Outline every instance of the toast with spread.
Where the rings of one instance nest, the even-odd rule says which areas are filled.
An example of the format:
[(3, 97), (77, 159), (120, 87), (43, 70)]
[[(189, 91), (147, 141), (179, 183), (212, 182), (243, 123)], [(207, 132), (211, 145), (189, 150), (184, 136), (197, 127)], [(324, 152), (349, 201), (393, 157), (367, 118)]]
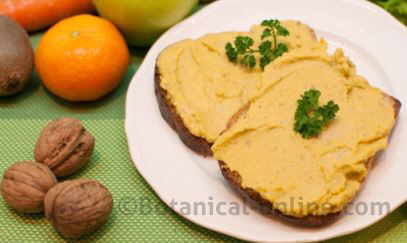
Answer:
[[(287, 221), (307, 226), (319, 226), (331, 223), (343, 212), (359, 191), (369, 171), (370, 165), (379, 151), (385, 149), (392, 131), (395, 125), (401, 104), (398, 100), (369, 85), (365, 79), (357, 75), (354, 65), (338, 49), (332, 57), (322, 49), (318, 51), (307, 52), (293, 51), (273, 63), (265, 72), (271, 81), (267, 91), (252, 101), (234, 118), (229, 127), (217, 140), (212, 148), (215, 157), (219, 162), (222, 173), (231, 186), (251, 205), (265, 213), (279, 216)], [(335, 117), (315, 135), (308, 136), (310, 130), (296, 130), (295, 126), (299, 107), (304, 104), (304, 96), (311, 94), (309, 90), (314, 90), (320, 104), (337, 104)], [(310, 112), (319, 112), (325, 105)], [(316, 123), (309, 123), (313, 127)]]
[[(257, 25), (248, 32), (230, 32), (214, 34), (210, 34), (196, 40), (186, 40), (173, 44), (162, 52), (157, 61), (155, 73), (155, 91), (162, 116), (179, 136), (185, 145), (194, 151), (204, 156), (212, 156), (211, 146), (226, 127), (229, 120), (236, 112), (265, 87), (262, 78), (262, 71), (259, 67), (249, 70), (238, 66), (230, 62), (225, 54), (225, 44), (238, 36), (251, 36), (258, 44), (264, 27)], [(277, 38), (279, 41), (287, 44), (290, 51), (301, 48), (312, 48), (312, 46), (318, 45), (318, 41), (313, 30), (308, 26), (297, 21), (283, 21), (282, 24), (291, 32), (289, 36)]]
[[(316, 39), (313, 29), (299, 22), (291, 21), (280, 22), (286, 29), (280, 27), (278, 21), (266, 21), (273, 29), (268, 29), (263, 26), (254, 26), (250, 32), (231, 32), (207, 35), (197, 40), (186, 40), (176, 43), (162, 52), (157, 61), (155, 79), (155, 91), (162, 116), (189, 148), (203, 156), (214, 156), (218, 161), (223, 175), (233, 188), (251, 205), (267, 215), (276, 215), (286, 221), (306, 226), (317, 226), (326, 225), (336, 220), (358, 193), (378, 152), (385, 149), (397, 119), (401, 105), (399, 101), (369, 84), (367, 80), (357, 74), (355, 66), (340, 49), (329, 55), (326, 41)], [(266, 42), (267, 37), (280, 31), (283, 35)], [(281, 50), (285, 51), (270, 58)], [(259, 45), (259, 49), (251, 48)]]

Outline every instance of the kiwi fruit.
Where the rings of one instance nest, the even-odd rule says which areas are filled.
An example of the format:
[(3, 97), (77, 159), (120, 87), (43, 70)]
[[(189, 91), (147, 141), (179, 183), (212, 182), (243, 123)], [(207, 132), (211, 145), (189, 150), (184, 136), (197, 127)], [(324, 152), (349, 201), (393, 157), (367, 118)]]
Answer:
[(34, 52), (27, 32), (16, 22), (5, 16), (0, 16), (0, 91), (0, 96), (8, 96), (16, 94), (24, 89), (30, 81), (33, 70), (34, 60)]

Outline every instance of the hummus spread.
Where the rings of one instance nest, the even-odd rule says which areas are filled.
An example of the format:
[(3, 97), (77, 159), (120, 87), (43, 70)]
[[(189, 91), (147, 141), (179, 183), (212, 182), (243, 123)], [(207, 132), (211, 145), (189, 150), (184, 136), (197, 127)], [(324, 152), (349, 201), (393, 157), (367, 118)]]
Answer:
[[(216, 141), (212, 148), (216, 159), (224, 161), (232, 171), (237, 171), (241, 176), (243, 188), (251, 188), (258, 192), (284, 214), (299, 217), (310, 215), (325, 215), (343, 210), (358, 191), (367, 173), (367, 162), (379, 151), (386, 147), (391, 130), (395, 123), (393, 101), (379, 90), (369, 85), (365, 79), (357, 75), (353, 64), (345, 57), (340, 49), (333, 55), (328, 55), (323, 42), (321, 48), (293, 50), (267, 66), (263, 74), (259, 74), (258, 78), (263, 81), (264, 91), (252, 98), (249, 109), (224, 133)], [(293, 129), (294, 119), (297, 103), (303, 93), (312, 88), (321, 91), (320, 104), (325, 104), (332, 99), (340, 108), (335, 120), (327, 126), (317, 138), (305, 139)]]
[[(225, 53), (225, 46), (227, 42), (233, 42), (238, 35), (250, 36), (256, 41), (255, 46), (259, 45), (263, 27), (259, 26), (253, 26), (250, 32), (230, 32), (215, 34), (210, 34), (196, 40), (187, 40), (176, 43), (163, 51), (158, 60), (158, 67), (161, 77), (160, 86), (167, 91), (167, 98), (173, 104), (188, 130), (194, 135), (205, 138), (209, 142), (214, 142), (225, 128), (230, 118), (245, 104), (266, 87), (263, 81), (263, 71), (259, 69), (250, 70), (239, 65), (234, 64), (229, 61)], [(278, 41), (287, 44), (289, 52), (296, 49), (309, 48), (320, 43), (316, 39), (312, 30), (306, 25), (293, 21), (283, 21), (282, 24), (290, 31), (290, 35), (286, 37), (279, 37)]]

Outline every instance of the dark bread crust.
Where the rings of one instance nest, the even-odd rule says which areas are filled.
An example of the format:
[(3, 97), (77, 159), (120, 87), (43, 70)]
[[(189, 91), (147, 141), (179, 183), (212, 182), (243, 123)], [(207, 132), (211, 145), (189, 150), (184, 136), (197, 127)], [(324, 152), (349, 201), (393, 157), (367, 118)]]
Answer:
[[(159, 109), (161, 114), (164, 119), (169, 125), (178, 135), (184, 144), (189, 148), (199, 154), (205, 157), (211, 157), (213, 154), (211, 147), (214, 144), (209, 142), (204, 138), (193, 135), (185, 125), (182, 119), (176, 111), (176, 109), (172, 103), (168, 100), (167, 95), (167, 91), (161, 87), (160, 83), (161, 81), (161, 75), (158, 66), (156, 66), (155, 73), (155, 92), (157, 100), (159, 105)], [(246, 112), (249, 107), (250, 103), (244, 106), (236, 113), (231, 117), (227, 125), (226, 130), (245, 112)]]
[[(280, 211), (274, 208), (271, 202), (262, 197), (258, 192), (251, 188), (244, 188), (241, 183), (241, 175), (237, 171), (233, 171), (227, 166), (225, 162), (219, 160), (219, 165), (222, 173), (225, 178), (231, 186), (248, 205), (263, 214), (267, 216), (275, 218), (276, 217), (282, 220), (282, 221), (297, 225), (308, 227), (319, 227), (328, 225), (336, 221), (343, 212), (333, 213), (321, 216), (317, 216), (311, 215), (300, 218), (286, 215)], [(401, 106), (401, 102), (393, 97), (388, 96), (393, 102), (394, 113), (396, 120), (399, 114)], [(376, 156), (368, 160), (366, 164), (367, 169), (369, 170)]]
[(212, 151), (211, 149), (212, 143), (210, 143), (205, 139), (201, 137), (198, 137), (190, 133), (189, 129), (185, 125), (182, 119), (177, 112), (173, 104), (168, 100), (167, 95), (167, 91), (162, 88), (160, 84), (161, 80), (161, 75), (158, 66), (156, 66), (155, 73), (155, 92), (156, 96), (159, 106), (160, 112), (163, 118), (178, 135), (185, 145), (197, 153), (205, 157), (212, 156)]
[(395, 115), (394, 113), (394, 115), (396, 119), (398, 118), (402, 104), (399, 100), (394, 97), (390, 96), (387, 96), (394, 102), (393, 106)]
[(303, 218), (298, 218), (290, 216), (285, 215), (280, 211), (274, 208), (271, 202), (263, 198), (258, 192), (251, 188), (244, 188), (241, 184), (241, 177), (239, 173), (230, 169), (223, 161), (219, 161), (220, 168), (222, 173), (225, 178), (229, 183), (234, 190), (240, 195), (245, 203), (246, 203), (252, 208), (267, 216), (273, 217), (277, 217), (282, 220), (293, 224), (305, 226), (310, 227), (310, 226), (315, 227), (329, 224), (335, 221), (339, 217), (340, 213), (331, 214), (324, 216), (307, 216)]

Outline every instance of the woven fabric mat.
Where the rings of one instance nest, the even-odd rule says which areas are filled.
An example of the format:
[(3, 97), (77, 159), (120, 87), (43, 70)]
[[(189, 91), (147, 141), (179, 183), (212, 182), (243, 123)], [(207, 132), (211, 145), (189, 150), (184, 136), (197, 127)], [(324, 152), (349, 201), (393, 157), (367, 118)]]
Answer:
[[(81, 119), (90, 132), (96, 137), (96, 149), (88, 166), (80, 172), (71, 178), (91, 178), (99, 180), (110, 189), (114, 198), (114, 207), (112, 215), (108, 223), (97, 232), (84, 238), (78, 242), (182, 242), (201, 241), (238, 242), (235, 239), (207, 230), (181, 218), (162, 203), (135, 169), (129, 156), (124, 128), (124, 108), (126, 91), (132, 76), (141, 62), (145, 54), (144, 50), (133, 50), (132, 61), (129, 71), (118, 90), (100, 102), (80, 105), (67, 103), (50, 94), (41, 86), (38, 77), (34, 74), (34, 82), (24, 93), (15, 97), (0, 100), (0, 173), (16, 161), (33, 159), (33, 148), (40, 131), (48, 121), (61, 117), (73, 117)], [(59, 236), (42, 215), (20, 215), (11, 209), (0, 198), (0, 242), (16, 243), (35, 242), (68, 242)], [(407, 242), (407, 204), (406, 204), (378, 223), (360, 232), (354, 234), (329, 241), (329, 243), (350, 242)], [(31, 37), (34, 47), (40, 38), (40, 34)], [(137, 207), (141, 205), (148, 205), (148, 207)]]

